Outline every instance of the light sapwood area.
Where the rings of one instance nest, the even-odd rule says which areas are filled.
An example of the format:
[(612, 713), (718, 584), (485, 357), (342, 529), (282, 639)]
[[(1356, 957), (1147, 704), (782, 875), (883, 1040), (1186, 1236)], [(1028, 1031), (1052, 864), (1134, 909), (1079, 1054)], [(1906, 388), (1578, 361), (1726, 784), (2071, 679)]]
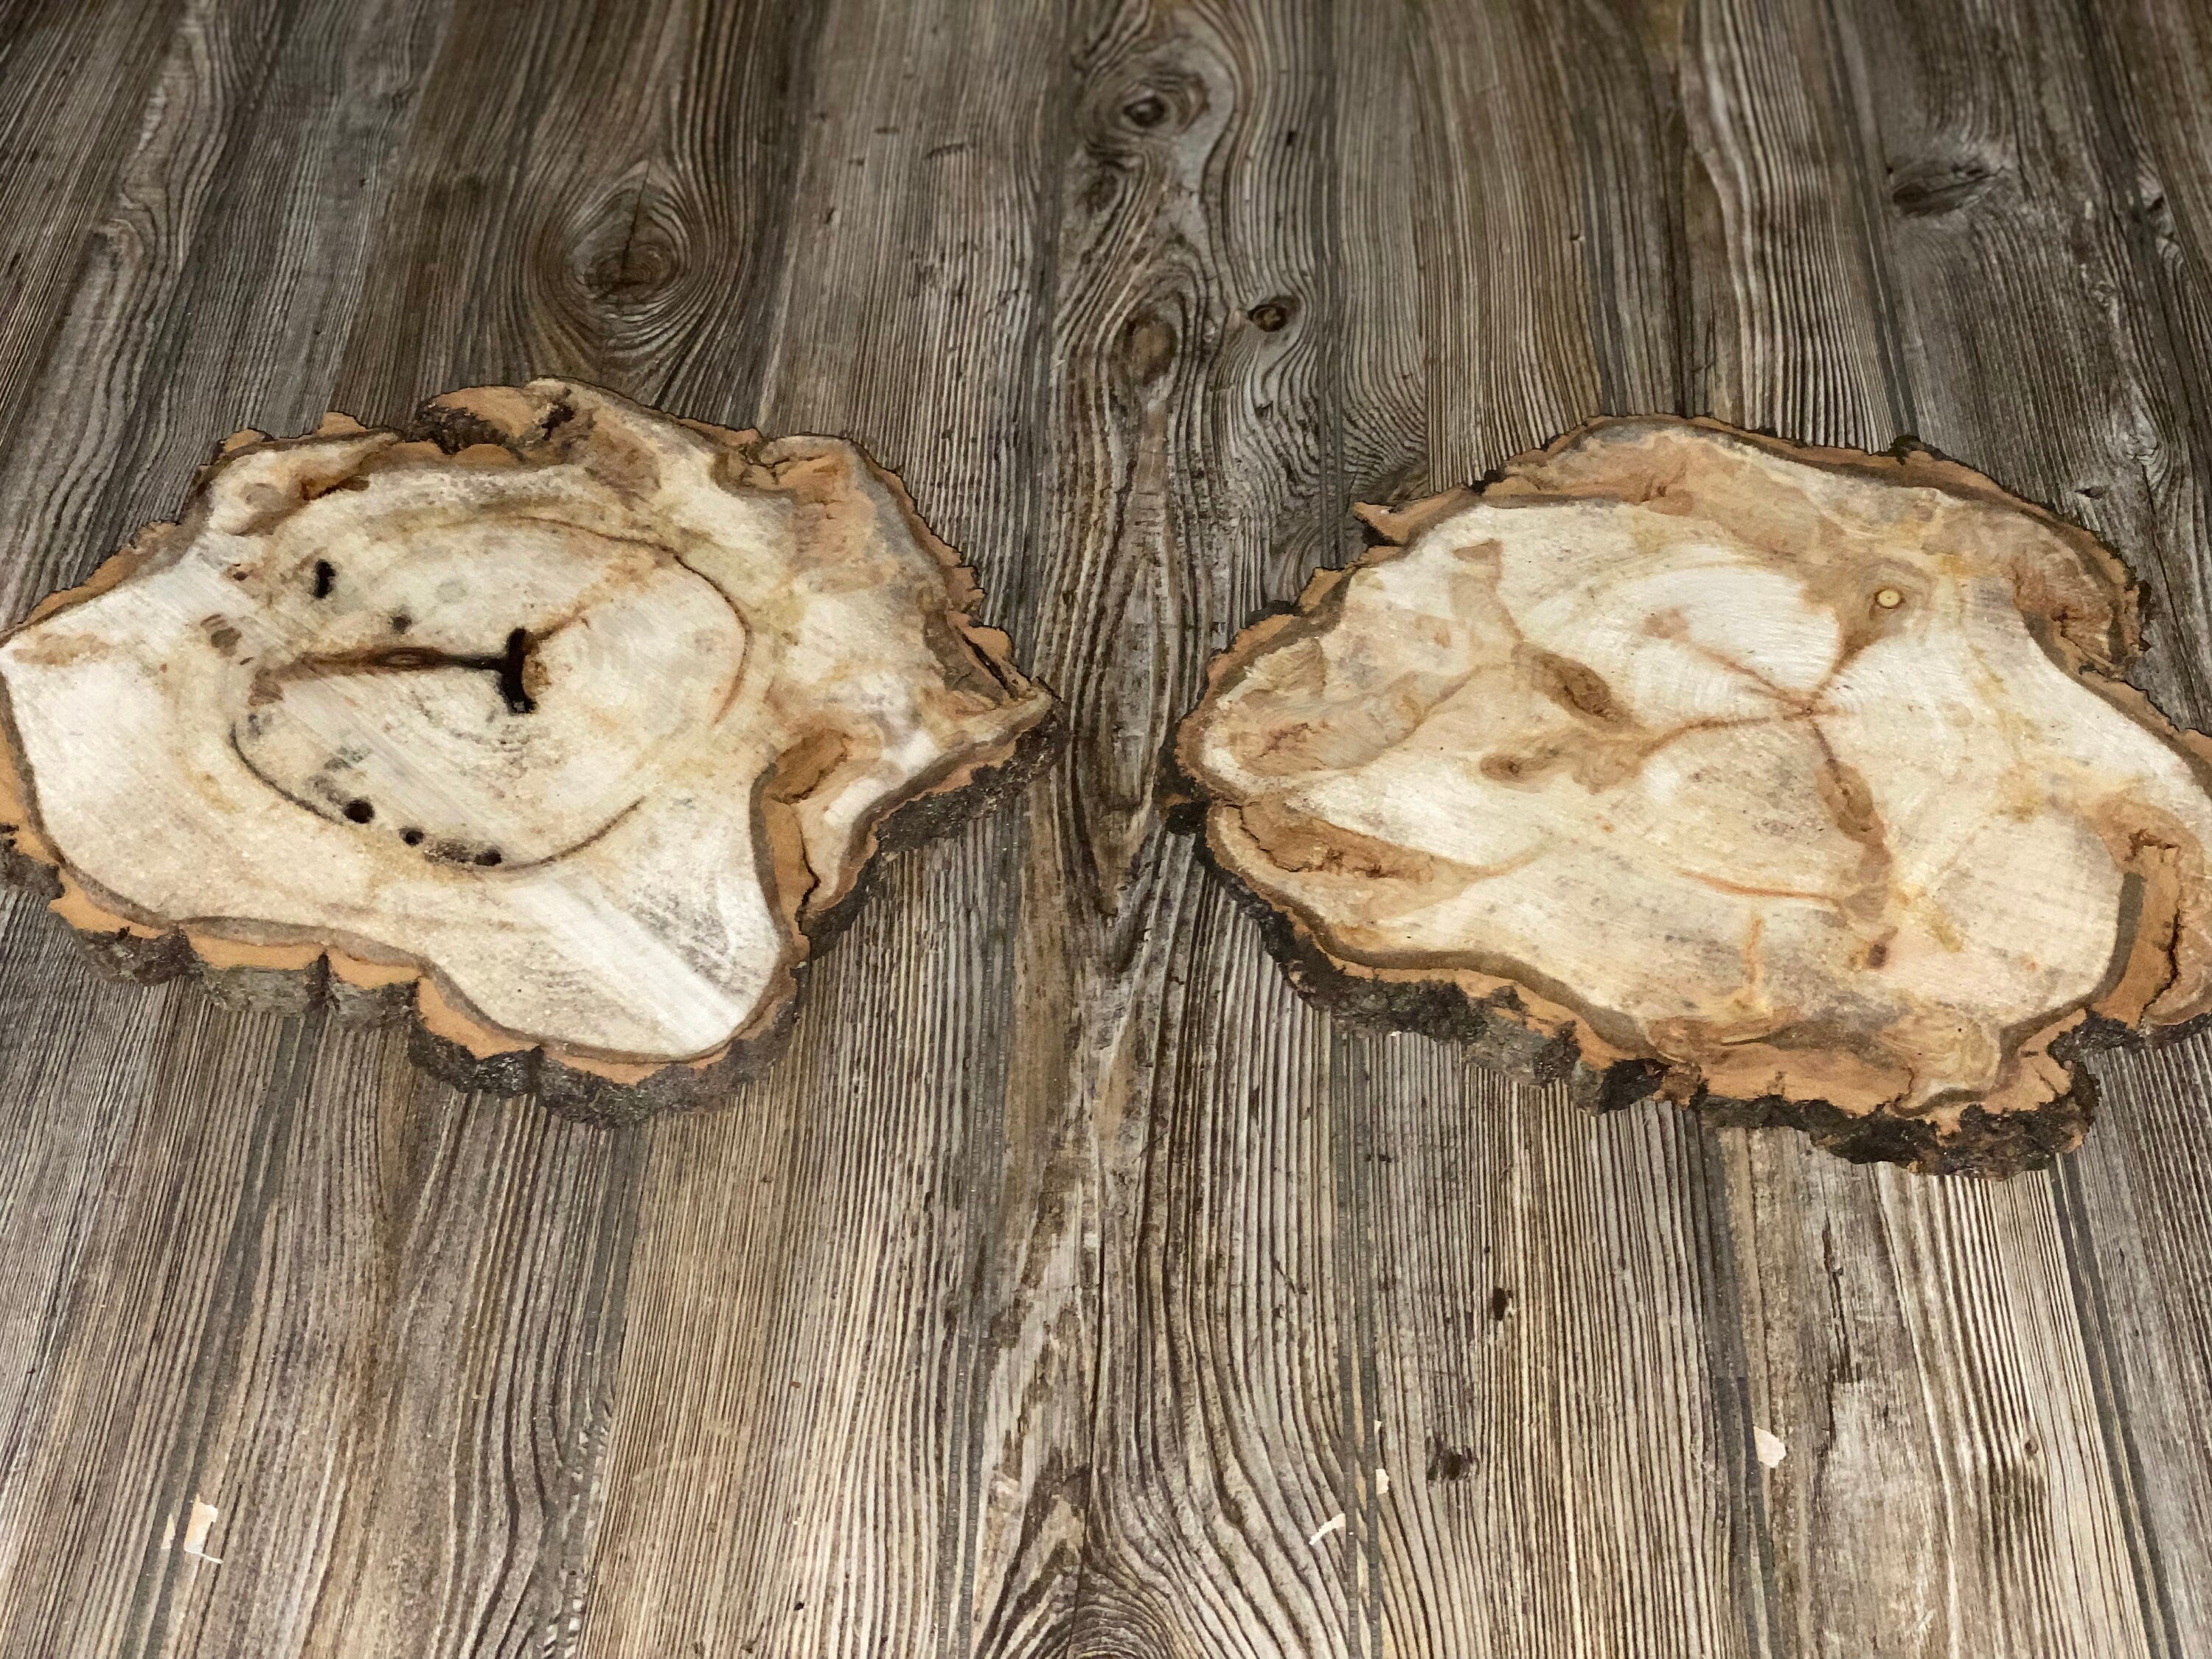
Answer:
[(1292, 958), (1334, 969), (1320, 989), (1474, 1037), (1540, 1078), (1574, 1073), (1595, 1104), (1618, 1105), (1651, 1091), (1729, 1121), (1798, 1122), (1837, 1150), (1932, 1170), (2011, 1173), (2078, 1143), (2088, 1115), (2066, 1056), (2087, 1034), (2180, 1025), (2212, 1006), (2212, 740), (2176, 728), (2121, 677), (2141, 654), (2135, 586), (2106, 549), (1963, 466), (1911, 450), (1893, 457), (1802, 447), (1708, 422), (1650, 417), (1603, 421), (1509, 464), (1487, 484), (1364, 515), (1385, 542), (1351, 568), (1319, 572), (1291, 613), (1256, 623), (1210, 667), (1207, 698), (1179, 732), (1177, 758), (1202, 795), (1212, 854), (1275, 914)]
[(2079, 1150), (2006, 1182), (1918, 1177), (1647, 1101), (1595, 1116), (1449, 1043), (1337, 1018), (1297, 995), (1198, 839), (1164, 824), (1163, 753), (1237, 630), (1364, 546), (1349, 505), (1431, 495), (1604, 413), (1669, 409), (1878, 453), (1912, 432), (2123, 550), (2143, 589), (2146, 650), (2131, 678), (2181, 722), (2212, 722), (2206, 411), (2212, 406), (2212, 15), (2179, 0), (27, 0), (0, 15), (0, 615), (11, 623), (180, 500), (217, 426), (304, 433), (332, 407), (395, 428), (436, 391), (559, 374), (732, 427), (846, 434), (902, 477), (1066, 715), (1067, 749), (1000, 811), (873, 861), (848, 933), (814, 960), (782, 1059), (687, 1111), (607, 1128), (419, 1068), (404, 1023), (354, 1024), (234, 969), (146, 988), (99, 974), (37, 895), (0, 887), (0, 1659), (2190, 1659), (2212, 1651), (2212, 1036), (2090, 1054), (2099, 1118)]
[(238, 433), (204, 472), (181, 520), (149, 526), (84, 585), (46, 601), (0, 647), (0, 824), (17, 858), (60, 887), (54, 909), (135, 966), (197, 959), (215, 969), (321, 971), (356, 1000), (410, 989), (434, 1052), (473, 1060), (531, 1056), (620, 1085), (679, 1084), (777, 1028), (811, 935), (852, 892), (888, 812), (929, 794), (983, 788), (1049, 709), (1050, 697), (1010, 665), (1006, 636), (975, 624), (972, 574), (922, 524), (898, 483), (842, 440), (776, 439), (673, 420), (586, 386), (543, 380), (445, 394), (425, 405), (412, 440), (333, 415), (305, 439)]

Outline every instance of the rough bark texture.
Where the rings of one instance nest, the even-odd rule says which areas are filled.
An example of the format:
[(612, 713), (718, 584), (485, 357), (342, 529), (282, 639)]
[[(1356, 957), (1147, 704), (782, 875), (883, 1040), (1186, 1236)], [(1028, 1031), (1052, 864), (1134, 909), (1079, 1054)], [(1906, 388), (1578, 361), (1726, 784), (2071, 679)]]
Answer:
[(1540, 1078), (1572, 1073), (1590, 1104), (1618, 1105), (1654, 1091), (1728, 1122), (1790, 1121), (1844, 1153), (1931, 1170), (2010, 1173), (2079, 1141), (2092, 1100), (2068, 1060), (2086, 1039), (2181, 1026), (2212, 1005), (2212, 805), (2204, 739), (2173, 727), (2122, 676), (2140, 649), (2134, 590), (2121, 563), (2089, 537), (1932, 453), (1808, 450), (1706, 422), (1654, 417), (1597, 422), (1510, 464), (1483, 486), (1364, 515), (1386, 541), (1347, 570), (1321, 572), (1291, 613), (1255, 623), (1212, 666), (1206, 697), (1180, 732), (1176, 760), (1205, 799), (1210, 854), (1269, 909), (1299, 979), (1399, 1023), (1474, 1038), (1486, 1058)]
[(1595, 1116), (1440, 1043), (1326, 1016), (1295, 994), (1192, 837), (1160, 834), (1158, 758), (1238, 625), (1362, 549), (1344, 503), (1431, 494), (1604, 411), (1678, 409), (1861, 449), (1915, 431), (2124, 549), (2149, 603), (2139, 683), (2178, 720), (2212, 725), (2212, 12), (2190, 0), (1325, 5), (1309, 0), (1072, 8), (1044, 0), (118, 0), (20, 5), (0, 64), (2, 609), (11, 621), (179, 499), (210, 419), (302, 432), (331, 406), (398, 425), (424, 392), (559, 373), (733, 426), (847, 434), (908, 480), (1080, 737), (1011, 808), (871, 869), (851, 931), (812, 963), (784, 1058), (717, 1109), (609, 1130), (446, 1085), (407, 1062), (405, 1030), (230, 1009), (187, 988), (106, 981), (27, 891), (0, 896), (0, 1656), (163, 1654), (166, 1659), (670, 1659), (670, 1656), (1443, 1659), (2191, 1659), (2212, 1651), (2212, 1036), (2095, 1057), (2097, 1130), (2051, 1170), (1995, 1184), (1846, 1164), (1796, 1134), (1717, 1129), (1655, 1100)]
[(558, 1106), (622, 1116), (677, 1100), (784, 1028), (810, 939), (854, 891), (888, 812), (923, 798), (988, 794), (1049, 709), (1049, 697), (1009, 663), (1005, 637), (969, 620), (979, 595), (968, 569), (923, 526), (898, 483), (838, 439), (775, 440), (672, 419), (586, 386), (549, 380), (452, 393), (427, 404), (411, 436), (333, 416), (301, 440), (237, 434), (203, 473), (182, 520), (149, 526), (82, 586), (50, 599), (0, 646), (0, 822), (18, 866), (46, 871), (54, 908), (126, 975), (155, 979), (196, 965), (233, 995), (262, 1005), (416, 1006), (418, 1059), (450, 1078), (547, 1093)]

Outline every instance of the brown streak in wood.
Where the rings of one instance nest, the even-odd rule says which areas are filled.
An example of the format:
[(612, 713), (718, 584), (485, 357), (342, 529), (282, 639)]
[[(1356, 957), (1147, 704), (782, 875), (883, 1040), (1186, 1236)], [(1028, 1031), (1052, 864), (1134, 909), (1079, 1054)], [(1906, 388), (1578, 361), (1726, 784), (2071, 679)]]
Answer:
[[(32, 896), (0, 902), (0, 1655), (107, 1653), (164, 1524), (172, 1445), (197, 1446), (220, 1567), (170, 1560), (169, 1654), (1017, 1655), (1954, 1655), (2178, 1659), (2210, 1646), (2212, 1136), (2205, 1039), (2104, 1065), (2104, 1121), (2062, 1177), (1983, 1194), (1845, 1167), (1778, 1136), (1705, 1135), (1650, 1106), (1592, 1121), (1419, 1040), (1329, 1025), (1290, 995), (1249, 927), (1158, 830), (1144, 736), (1194, 702), (1201, 659), (1356, 543), (1345, 506), (1446, 489), (1597, 411), (1674, 408), (1878, 449), (1907, 423), (2151, 562), (2150, 690), (2193, 722), (2205, 708), (2212, 36), (2180, 0), (1914, 7), (1865, 0), (1066, 8), (1027, 0), (489, 6), (22, 2), (0, 18), (0, 420), (8, 617), (179, 495), (212, 431), (302, 429), (331, 404), (391, 419), (441, 387), (568, 370), (738, 425), (850, 432), (899, 471), (1087, 726), (1028, 814), (896, 859), (812, 995), (812, 1036), (723, 1109), (614, 1136), (416, 1079), (391, 1032), (332, 1026), (284, 1147), (245, 1304), (215, 1290), (283, 1020), (94, 976)], [(1173, 338), (1163, 380), (1113, 349), (1139, 313)], [(1115, 504), (1142, 459), (1153, 495)]]

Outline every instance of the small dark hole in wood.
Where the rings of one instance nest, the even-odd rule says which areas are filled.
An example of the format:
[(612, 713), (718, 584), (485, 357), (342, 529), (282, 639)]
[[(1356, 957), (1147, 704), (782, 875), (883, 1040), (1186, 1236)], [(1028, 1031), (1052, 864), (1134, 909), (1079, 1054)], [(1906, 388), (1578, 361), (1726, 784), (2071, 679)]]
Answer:
[(1133, 100), (1122, 106), (1121, 114), (1130, 124), (1141, 129), (1148, 129), (1158, 125), (1166, 117), (1170, 110), (1165, 100), (1155, 94), (1147, 94)]
[(328, 561), (318, 560), (313, 568), (313, 596), (318, 599), (328, 597), (334, 586), (335, 574), (334, 568)]
[(499, 671), (500, 690), (510, 713), (520, 714), (532, 713), (535, 705), (524, 687), (523, 674), (531, 644), (529, 634), (526, 629), (516, 628), (507, 637)]
[(502, 855), (499, 849), (493, 848), (485, 849), (477, 855), (475, 861), (477, 865), (486, 867), (496, 866), (502, 862)]
[(1468, 1474), (1474, 1462), (1474, 1449), (1453, 1447), (1431, 1436), (1429, 1443), (1429, 1458), (1425, 1470), (1425, 1480), (1430, 1484), (1460, 1480)]
[(1502, 1322), (1508, 1316), (1513, 1299), (1513, 1293), (1508, 1287), (1495, 1286), (1491, 1295), (1489, 1307), (1490, 1317), (1493, 1322)]
[(390, 627), (394, 633), (403, 634), (411, 628), (413, 620), (410, 615), (404, 612), (393, 614), (390, 619)]
[(356, 823), (367, 823), (372, 821), (374, 816), (374, 809), (371, 802), (364, 799), (356, 799), (349, 802), (344, 809), (344, 816), (349, 820)]
[(1250, 308), (1247, 315), (1254, 324), (1264, 331), (1278, 331), (1288, 324), (1295, 308), (1295, 301), (1287, 296), (1280, 296), (1262, 301)]
[(410, 826), (401, 829), (400, 837), (404, 844), (412, 847), (421, 844), (424, 838), (424, 832), (418, 828)]

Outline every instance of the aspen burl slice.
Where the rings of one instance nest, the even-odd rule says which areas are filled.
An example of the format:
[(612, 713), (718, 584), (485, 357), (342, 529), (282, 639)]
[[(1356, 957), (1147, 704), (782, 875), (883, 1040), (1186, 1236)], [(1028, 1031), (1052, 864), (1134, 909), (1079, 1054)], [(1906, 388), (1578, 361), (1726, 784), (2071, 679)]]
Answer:
[(922, 525), (899, 484), (843, 441), (729, 431), (670, 418), (583, 385), (543, 380), (454, 392), (427, 404), (411, 436), (331, 416), (309, 437), (234, 436), (200, 477), (180, 522), (152, 525), (81, 588), (51, 598), (0, 646), (0, 823), (70, 921), (155, 975), (191, 964), (266, 980), (304, 969), (341, 994), (411, 985), (434, 1066), (634, 1111), (778, 1026), (811, 931), (853, 888), (888, 812), (918, 798), (990, 782), (1048, 713), (1049, 696), (1011, 665), (1004, 636), (969, 619), (980, 595), (959, 560)]
[(1472, 1038), (1492, 1060), (1574, 1080), (1591, 1104), (1621, 1104), (1652, 1090), (1728, 1121), (1795, 1123), (1844, 1155), (1942, 1170), (2009, 1173), (2078, 1142), (2092, 1099), (2069, 1061), (2084, 1041), (2191, 1020), (2212, 1002), (2205, 848), (2212, 832), (2207, 740), (2174, 727), (2120, 677), (2140, 649), (2133, 592), (2121, 564), (2085, 534), (1936, 456), (1805, 449), (1704, 422), (1639, 418), (1599, 422), (1510, 464), (1489, 485), (1364, 516), (1390, 544), (1311, 582), (1295, 611), (1251, 627), (1213, 664), (1205, 699), (1179, 732), (1177, 761), (1203, 800), (1210, 854), (1276, 918), (1275, 938), (1307, 988), (1407, 1024)]

